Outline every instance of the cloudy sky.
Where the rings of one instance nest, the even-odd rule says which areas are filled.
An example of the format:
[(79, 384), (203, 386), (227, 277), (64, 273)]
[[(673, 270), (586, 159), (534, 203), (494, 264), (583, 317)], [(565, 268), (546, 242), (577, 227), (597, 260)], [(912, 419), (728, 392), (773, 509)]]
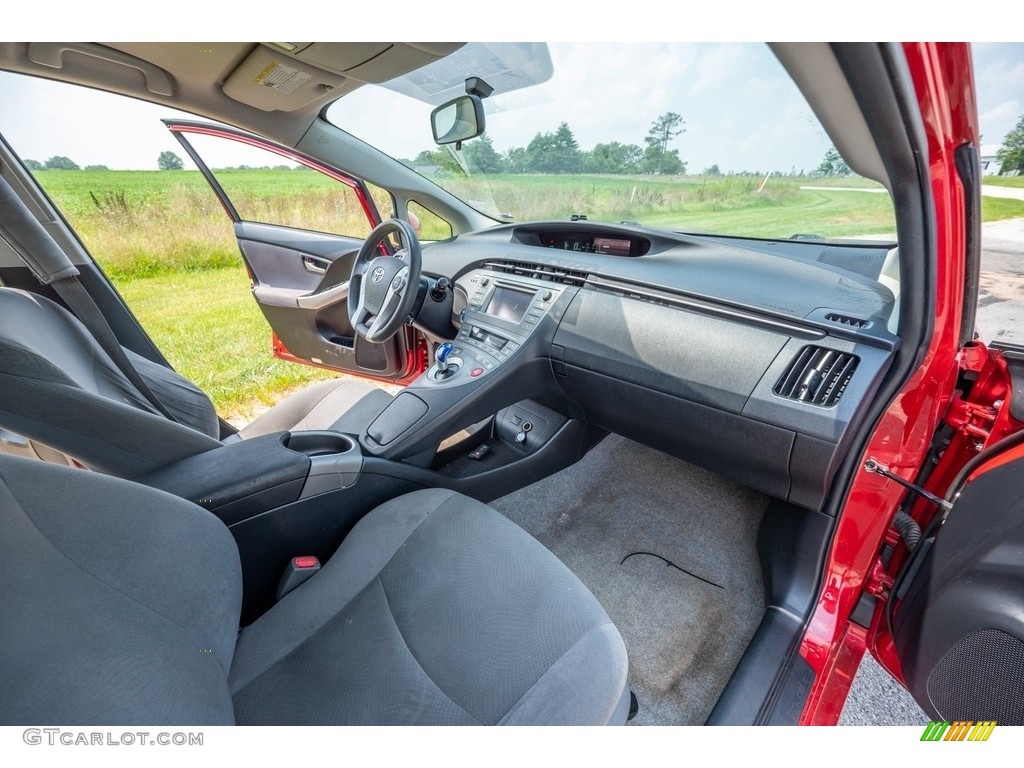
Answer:
[[(513, 109), (489, 100), (489, 132), (498, 150), (526, 145), (537, 131), (554, 131), (562, 120), (569, 124), (582, 148), (588, 149), (598, 142), (617, 141), (641, 144), (653, 118), (666, 111), (678, 112), (685, 120), (685, 131), (672, 144), (695, 173), (715, 163), (724, 171), (814, 169), (831, 143), (770, 51), (763, 45), (710, 43), (587, 43), (550, 45), (555, 76), (516, 101), (527, 103)], [(42, 161), (56, 154), (70, 157), (80, 165), (103, 164), (113, 168), (154, 169), (159, 152), (169, 149), (183, 154), (158, 120), (176, 114), (169, 109), (83, 89), (0, 73), (0, 130), (21, 156)], [(429, 147), (428, 106), (389, 92), (377, 93), (367, 90), (344, 99), (333, 115), (347, 129), (394, 155), (410, 157)], [(973, 46), (983, 147), (996, 147), (1024, 112), (1024, 43), (981, 43)], [(246, 156), (223, 156), (211, 160), (216, 165), (246, 163)]]

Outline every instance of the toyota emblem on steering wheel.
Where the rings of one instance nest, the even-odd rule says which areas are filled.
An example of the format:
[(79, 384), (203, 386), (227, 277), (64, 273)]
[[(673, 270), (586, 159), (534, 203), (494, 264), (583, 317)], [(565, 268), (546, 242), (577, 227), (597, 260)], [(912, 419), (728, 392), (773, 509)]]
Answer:
[(374, 283), (379, 283), (383, 279), (385, 272), (384, 267), (378, 267), (373, 270), (371, 277)]

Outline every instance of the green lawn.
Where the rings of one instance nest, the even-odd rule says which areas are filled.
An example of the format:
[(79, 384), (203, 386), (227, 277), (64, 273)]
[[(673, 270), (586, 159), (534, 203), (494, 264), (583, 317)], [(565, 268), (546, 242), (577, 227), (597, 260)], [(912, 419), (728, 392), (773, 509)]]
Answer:
[(115, 281), (116, 286), (157, 345), (176, 369), (210, 395), (219, 413), (226, 418), (247, 417), (261, 404), (273, 404), (284, 392), (307, 383), (331, 377), (331, 372), (277, 359), (272, 356), (270, 332), (263, 316), (251, 295), (246, 273), (240, 267)]
[(1024, 200), (983, 196), (981, 199), (982, 205), (982, 220), (986, 222), (1012, 218), (1024, 217)]
[(1021, 188), (1024, 188), (1024, 174), (1017, 176), (984, 176), (982, 179), (982, 185), (990, 185)]

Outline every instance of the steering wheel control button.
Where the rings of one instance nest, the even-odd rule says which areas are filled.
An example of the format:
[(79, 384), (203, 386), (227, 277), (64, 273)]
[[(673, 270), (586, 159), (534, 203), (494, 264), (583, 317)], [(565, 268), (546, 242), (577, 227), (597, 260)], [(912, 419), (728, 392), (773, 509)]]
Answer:
[(474, 377), (478, 377), (484, 373), (484, 368), (480, 367), (475, 367), (470, 372), (470, 376), (476, 378)]

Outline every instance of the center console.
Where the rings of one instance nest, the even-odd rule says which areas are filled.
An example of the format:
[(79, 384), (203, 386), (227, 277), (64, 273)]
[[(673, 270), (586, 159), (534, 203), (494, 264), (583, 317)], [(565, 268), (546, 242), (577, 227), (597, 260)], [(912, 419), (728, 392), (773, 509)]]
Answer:
[(454, 340), (438, 346), (435, 363), (386, 407), (359, 439), (365, 454), (429, 467), (440, 440), (513, 404), (551, 391), (550, 342), (556, 327), (577, 293), (578, 280), (565, 274), (537, 270), (504, 272), (499, 264), (470, 271), (456, 279), (452, 313), (458, 331)]

